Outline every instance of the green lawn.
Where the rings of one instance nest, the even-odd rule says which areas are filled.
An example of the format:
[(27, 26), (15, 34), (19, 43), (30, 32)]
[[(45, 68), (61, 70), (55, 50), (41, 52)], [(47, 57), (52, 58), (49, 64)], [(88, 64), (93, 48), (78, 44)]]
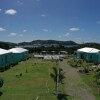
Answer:
[[(36, 99), (39, 95), (39, 100), (57, 100), (56, 95), (54, 95), (55, 91), (55, 83), (53, 79), (51, 78), (50, 74), (53, 73), (53, 69), (51, 68), (56, 67), (56, 63), (51, 61), (46, 61), (39, 59), (29, 59), (31, 60), (24, 61), (19, 63), (19, 64), (4, 72), (0, 72), (0, 76), (3, 77), (4, 81), (4, 85), (0, 90), (3, 94), (0, 96), (0, 100), (36, 100)], [(63, 91), (63, 86), (60, 86), (60, 91)], [(26, 71), (26, 67), (27, 67), (28, 73), (24, 72)], [(20, 76), (20, 73), (22, 73), (22, 76)]]
[(92, 93), (95, 95), (96, 99), (96, 100), (100, 100), (100, 85), (96, 85), (95, 80), (96, 80), (94, 76), (94, 73), (90, 73), (89, 75), (83, 74), (81, 74), (81, 76), (84, 82), (90, 86), (92, 90)]

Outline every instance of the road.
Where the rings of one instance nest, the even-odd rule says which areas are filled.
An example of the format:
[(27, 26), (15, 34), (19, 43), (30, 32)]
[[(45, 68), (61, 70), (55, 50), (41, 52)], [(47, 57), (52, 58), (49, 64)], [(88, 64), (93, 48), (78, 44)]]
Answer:
[(65, 88), (66, 94), (71, 96), (74, 98), (71, 100), (96, 100), (94, 96), (91, 92), (91, 88), (86, 84), (83, 82), (81, 78), (79, 73), (78, 73), (77, 69), (72, 67), (67, 64), (67, 60), (63, 60), (60, 64), (60, 66), (63, 70), (65, 73), (65, 78), (66, 76), (65, 81)]

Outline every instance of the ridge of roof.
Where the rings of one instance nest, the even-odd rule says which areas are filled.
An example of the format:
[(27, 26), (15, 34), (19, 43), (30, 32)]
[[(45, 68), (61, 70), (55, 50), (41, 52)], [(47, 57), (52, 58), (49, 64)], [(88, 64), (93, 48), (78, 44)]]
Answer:
[(100, 50), (98, 49), (87, 47), (86, 47), (76, 50), (80, 52), (92, 53), (96, 53), (100, 52)]
[(0, 55), (10, 53), (12, 53), (8, 50), (7, 50), (0, 48)]
[(16, 53), (20, 53), (28, 51), (27, 49), (21, 48), (13, 48), (8, 50), (11, 52)]

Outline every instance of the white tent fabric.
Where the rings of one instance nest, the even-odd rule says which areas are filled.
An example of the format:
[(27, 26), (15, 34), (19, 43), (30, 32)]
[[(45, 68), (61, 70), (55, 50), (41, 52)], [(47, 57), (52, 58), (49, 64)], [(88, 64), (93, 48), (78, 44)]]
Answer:
[(76, 50), (80, 52), (93, 53), (99, 53), (100, 51), (100, 50), (93, 48), (86, 47), (84, 48), (83, 48)]
[(52, 58), (52, 56), (44, 56), (44, 59), (47, 60), (51, 60)]
[(56, 56), (52, 56), (48, 55), (43, 57), (45, 58), (43, 59), (48, 60), (53, 60), (51, 59), (56, 60), (57, 60), (61, 57), (54, 55)]
[(34, 57), (39, 58), (43, 58), (45, 56), (41, 55), (34, 55)]
[(4, 54), (11, 53), (10, 51), (0, 48), (0, 55)]
[(10, 52), (15, 53), (20, 53), (28, 51), (27, 49), (21, 48), (13, 48), (9, 50)]

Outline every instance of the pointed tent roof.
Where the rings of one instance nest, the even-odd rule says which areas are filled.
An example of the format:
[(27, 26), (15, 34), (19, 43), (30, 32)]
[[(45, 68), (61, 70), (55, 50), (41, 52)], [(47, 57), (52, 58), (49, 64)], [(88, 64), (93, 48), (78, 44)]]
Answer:
[(0, 55), (4, 54), (11, 53), (10, 51), (0, 48)]
[(10, 52), (15, 53), (20, 53), (28, 51), (27, 49), (21, 48), (13, 48), (9, 50)]
[(44, 52), (48, 52), (46, 51), (41, 51)]
[(53, 53), (57, 51), (51, 51)]
[(62, 53), (66, 53), (67, 54), (69, 52), (65, 51), (59, 51)]
[(87, 47), (86, 47), (76, 50), (80, 52), (93, 53), (99, 53), (100, 51), (99, 49), (91, 48)]

